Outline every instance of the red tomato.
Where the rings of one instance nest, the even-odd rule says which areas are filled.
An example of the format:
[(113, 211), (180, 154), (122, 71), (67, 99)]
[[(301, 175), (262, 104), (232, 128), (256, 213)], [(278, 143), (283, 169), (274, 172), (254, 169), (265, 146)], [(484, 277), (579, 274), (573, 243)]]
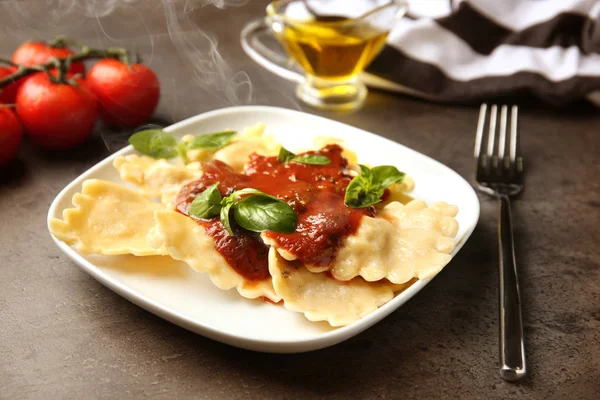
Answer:
[(100, 115), (107, 124), (116, 127), (131, 128), (146, 123), (152, 115), (158, 103), (160, 95), (160, 88), (158, 78), (152, 70), (144, 65), (134, 64), (129, 67), (117, 59), (103, 59), (94, 64), (88, 73), (86, 79), (90, 88), (97, 97), (100, 104)]
[(66, 84), (58, 84), (50, 81), (46, 73), (42, 72), (33, 75), (24, 82), (17, 94), (16, 103), (17, 113), (32, 142), (48, 149), (62, 150), (69, 149), (85, 141), (92, 133), (98, 115), (97, 106), (97, 101), (83, 79), (76, 78), (77, 86)]
[(0, 168), (4, 166), (14, 158), (22, 141), (22, 128), (15, 114), (10, 108), (0, 106)]
[[(19, 81), (12, 83), (7, 86), (0, 88), (0, 103), (10, 104), (14, 103), (17, 91), (19, 87), (23, 80), (19, 80)], [(8, 67), (0, 66), (0, 79), (6, 76), (11, 74), (16, 71), (16, 67)]]
[[(11, 61), (17, 64), (27, 66), (43, 64), (48, 61), (53, 57), (64, 58), (74, 53), (73, 51), (67, 48), (52, 48), (42, 42), (25, 42), (14, 52)], [(68, 72), (85, 74), (85, 65), (81, 62), (76, 62), (70, 68)]]

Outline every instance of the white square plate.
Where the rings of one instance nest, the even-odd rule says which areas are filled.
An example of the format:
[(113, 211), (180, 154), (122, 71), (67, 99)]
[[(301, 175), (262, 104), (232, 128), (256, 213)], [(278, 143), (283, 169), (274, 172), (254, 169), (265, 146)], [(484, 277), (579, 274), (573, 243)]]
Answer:
[[(419, 281), (371, 314), (351, 325), (335, 329), (324, 323), (316, 323), (306, 320), (303, 315), (261, 301), (244, 299), (234, 290), (222, 291), (213, 286), (206, 274), (195, 272), (182, 263), (173, 261), (168, 257), (151, 257), (83, 255), (53, 237), (59, 248), (85, 271), (112, 290), (145, 309), (184, 328), (218, 341), (250, 350), (280, 353), (304, 352), (337, 344), (365, 330), (398, 308), (424, 287), (430, 280)], [(371, 133), (331, 120), (287, 109), (258, 106), (247, 106), (222, 109), (195, 116), (165, 129), (180, 137), (186, 134), (198, 134), (230, 129), (239, 130), (259, 122), (266, 123), (266, 133), (274, 134), (281, 143), (291, 150), (309, 146), (315, 136), (335, 136), (344, 139), (358, 154), (360, 162), (375, 165), (393, 165), (413, 177), (417, 186), (412, 195), (429, 203), (440, 200), (457, 205), (460, 211), (457, 217), (460, 227), (454, 256), (470, 236), (479, 219), (479, 201), (470, 184), (451, 169), (428, 157), (399, 144)], [(94, 178), (123, 183), (112, 164), (116, 157), (133, 153), (133, 148), (129, 146), (102, 161), (81, 175), (60, 192), (50, 207), (48, 218), (61, 217), (63, 209), (71, 207), (72, 196), (79, 191), (84, 180)]]

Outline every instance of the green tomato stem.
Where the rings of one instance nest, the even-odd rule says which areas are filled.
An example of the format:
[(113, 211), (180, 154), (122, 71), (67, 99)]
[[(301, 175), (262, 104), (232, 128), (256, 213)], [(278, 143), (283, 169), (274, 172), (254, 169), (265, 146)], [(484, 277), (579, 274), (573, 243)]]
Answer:
[(62, 35), (58, 35), (51, 41), (47, 43), (49, 47), (54, 48), (66, 48), (70, 43), (69, 39), (66, 36)]
[(52, 41), (48, 42), (48, 46), (54, 48), (61, 48), (74, 47), (82, 49), (86, 46), (83, 44), (64, 35), (58, 35)]
[(0, 58), (0, 63), (15, 67), (19, 67), (19, 65), (15, 64), (15, 63), (8, 59)]
[[(58, 67), (59, 71), (59, 76), (57, 81), (60, 83), (66, 83), (66, 72), (71, 64), (77, 62), (92, 59), (114, 58), (130, 66), (129, 54), (128, 50), (124, 48), (93, 49), (82, 45), (80, 51), (65, 58), (54, 58), (43, 64), (31, 66), (24, 66), (15, 64), (7, 60), (0, 60), (2, 62), (19, 68), (12, 74), (7, 75), (0, 79), (0, 88), (8, 85), (20, 79), (35, 73), (52, 69)], [(62, 69), (66, 64), (65, 75), (62, 74)], [(68, 39), (63, 39), (68, 43)], [(52, 77), (51, 81), (56, 81)]]

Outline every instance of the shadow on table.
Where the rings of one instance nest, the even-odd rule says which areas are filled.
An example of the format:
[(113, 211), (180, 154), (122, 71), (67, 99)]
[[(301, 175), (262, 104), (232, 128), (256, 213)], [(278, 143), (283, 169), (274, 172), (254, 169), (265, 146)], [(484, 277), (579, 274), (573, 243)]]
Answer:
[[(254, 384), (292, 393), (307, 393), (319, 395), (344, 394), (362, 396), (369, 394), (393, 392), (396, 388), (426, 395), (434, 392), (442, 377), (452, 378), (454, 387), (462, 388), (468, 380), (470, 389), (486, 384), (493, 384), (493, 389), (513, 390), (514, 386), (503, 382), (497, 375), (497, 262), (495, 214), (489, 212), (496, 204), (490, 201), (482, 203), (482, 219), (469, 240), (451, 263), (425, 288), (401, 308), (373, 327), (348, 341), (326, 349), (300, 354), (267, 354), (243, 350), (215, 342), (179, 328), (133, 306), (127, 312), (136, 322), (138, 332), (144, 332), (146, 344), (156, 341), (159, 345), (168, 337), (169, 353), (186, 355), (178, 359), (178, 367), (186, 371), (186, 379), (194, 379), (195, 375), (207, 373), (207, 365), (212, 372), (235, 378), (241, 384)], [(115, 338), (114, 343), (120, 343), (122, 333), (111, 324), (97, 334)], [(128, 302), (107, 291), (105, 301), (119, 304), (104, 304), (108, 309)], [(519, 386), (530, 384), (526, 378)]]
[(55, 164), (79, 162), (84, 161), (99, 161), (108, 155), (107, 149), (102, 140), (99, 136), (95, 135), (73, 149), (65, 150), (48, 151), (36, 146), (29, 144), (28, 145), (32, 147), (35, 155), (44, 162), (47, 162)]
[[(224, 361), (228, 367), (236, 370), (237, 374), (259, 376), (261, 380), (274, 382), (285, 387), (324, 395), (341, 392), (349, 393), (371, 387), (405, 385), (413, 382), (421, 385), (439, 375), (451, 375), (460, 380), (482, 378), (477, 374), (483, 374), (486, 382), (494, 381), (503, 384), (497, 376), (497, 302), (496, 291), (497, 279), (495, 239), (496, 240), (495, 224), (480, 223), (469, 241), (449, 266), (420, 293), (397, 311), (369, 330), (339, 345), (308, 353), (285, 355), (256, 353), (218, 344), (204, 345), (201, 351)], [(196, 341), (190, 333), (189, 340)]]
[(6, 165), (4, 167), (0, 167), (0, 189), (5, 187), (8, 188), (14, 188), (19, 186), (23, 184), (30, 176), (31, 172), (24, 161), (18, 158), (11, 161)]
[(99, 161), (108, 155), (107, 149), (101, 138), (97, 136), (93, 136), (82, 144), (70, 150), (58, 151), (50, 151), (34, 145), (27, 140), (23, 144), (17, 158), (8, 163), (5, 167), (0, 168), (0, 188), (4, 187), (13, 188), (22, 186), (30, 179), (34, 170), (42, 168), (54, 167), (58, 165), (76, 165), (84, 163), (93, 165), (95, 162)]

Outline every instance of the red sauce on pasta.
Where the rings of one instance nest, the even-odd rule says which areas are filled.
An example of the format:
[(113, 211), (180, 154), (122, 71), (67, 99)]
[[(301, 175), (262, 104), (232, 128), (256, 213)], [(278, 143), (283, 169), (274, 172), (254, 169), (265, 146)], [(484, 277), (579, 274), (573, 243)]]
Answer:
[[(269, 239), (277, 243), (277, 246), (296, 256), (301, 263), (319, 266), (326, 266), (331, 264), (344, 238), (356, 231), (363, 215), (374, 216), (374, 208), (356, 209), (347, 207), (344, 203), (345, 190), (352, 178), (347, 171), (347, 160), (341, 156), (342, 148), (337, 145), (329, 145), (316, 152), (312, 151), (301, 154), (322, 154), (332, 161), (327, 165), (310, 165), (293, 162), (280, 163), (277, 157), (267, 157), (253, 154), (246, 166), (245, 173), (241, 174), (234, 171), (225, 163), (215, 160), (201, 165), (204, 173), (201, 178), (184, 186), (177, 197), (176, 210), (188, 216), (188, 207), (195, 197), (212, 184), (219, 182), (218, 188), (222, 196), (226, 196), (237, 190), (245, 188), (254, 188), (276, 197), (288, 203), (298, 215), (297, 231), (289, 234), (268, 231), (263, 233)], [(218, 217), (208, 220), (196, 220), (215, 241), (215, 248), (239, 274), (250, 280), (269, 279), (268, 262), (268, 248), (258, 234), (241, 229), (235, 223), (234, 217), (230, 219), (235, 236), (230, 236)]]

